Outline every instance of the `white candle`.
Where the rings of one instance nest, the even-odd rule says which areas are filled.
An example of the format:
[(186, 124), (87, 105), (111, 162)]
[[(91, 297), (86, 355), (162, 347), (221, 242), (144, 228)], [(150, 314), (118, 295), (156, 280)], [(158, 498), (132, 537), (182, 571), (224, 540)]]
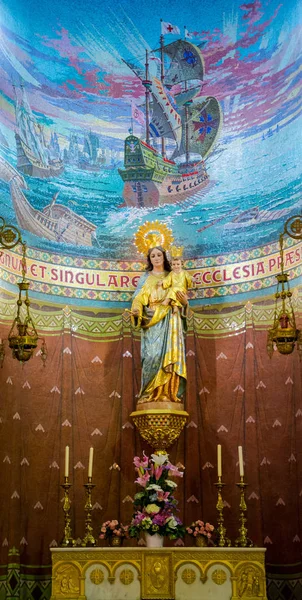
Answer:
[(68, 479), (69, 473), (69, 446), (66, 446), (65, 449), (65, 477), (67, 477)]
[(218, 477), (221, 477), (222, 475), (222, 461), (221, 446), (219, 443), (217, 446), (217, 471)]
[(91, 478), (92, 476), (93, 457), (93, 453), (94, 451), (93, 447), (90, 447), (89, 456), (88, 473), (88, 477)]
[(243, 457), (242, 446), (240, 446), (238, 447), (239, 465), (239, 471), (240, 477), (243, 477), (244, 475), (244, 468)]

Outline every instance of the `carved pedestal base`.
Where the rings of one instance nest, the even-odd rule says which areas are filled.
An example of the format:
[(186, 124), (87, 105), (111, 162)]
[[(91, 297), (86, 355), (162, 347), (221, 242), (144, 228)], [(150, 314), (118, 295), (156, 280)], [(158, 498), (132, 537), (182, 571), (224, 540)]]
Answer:
[(141, 410), (141, 405), (138, 405), (139, 410), (132, 412), (130, 415), (142, 438), (148, 442), (157, 452), (165, 452), (179, 437), (187, 421), (189, 414), (183, 410), (176, 410), (173, 408), (150, 408)]

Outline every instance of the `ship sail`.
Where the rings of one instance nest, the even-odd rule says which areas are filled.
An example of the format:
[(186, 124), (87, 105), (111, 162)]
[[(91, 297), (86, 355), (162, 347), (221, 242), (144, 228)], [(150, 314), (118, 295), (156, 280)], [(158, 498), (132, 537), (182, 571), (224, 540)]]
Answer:
[(48, 166), (48, 151), (44, 139), (43, 128), (37, 122), (33, 114), (29, 104), (27, 98), (24, 88), (22, 86), (22, 96), (21, 101), (17, 100), (16, 109), (16, 120), (21, 141), (27, 146), (30, 151), (43, 165)]
[(171, 95), (165, 89), (162, 83), (159, 79), (155, 78), (152, 80), (151, 93), (153, 101), (152, 104), (153, 112), (150, 124), (150, 130), (153, 136), (173, 139), (179, 147), (181, 142), (182, 130), (181, 118), (176, 105)]
[(97, 135), (91, 133), (91, 132), (85, 137), (84, 142), (84, 147), (83, 149), (84, 153), (88, 155), (89, 159), (93, 164), (97, 161), (99, 145), (99, 140)]
[[(218, 101), (213, 97), (208, 97), (202, 101), (194, 103), (187, 108), (188, 118), (187, 124), (188, 130), (189, 152), (199, 154), (204, 159), (210, 151), (218, 135), (222, 122), (222, 112)], [(181, 143), (178, 149), (175, 150), (172, 158), (174, 159), (186, 153), (186, 144), (184, 128)], [(182, 108), (182, 120), (185, 120), (185, 110)]]
[(179, 107), (183, 106), (185, 103), (189, 102), (195, 98), (200, 92), (200, 86), (192, 88), (185, 90), (177, 94), (176, 93), (174, 97), (177, 105)]
[(193, 80), (203, 80), (205, 70), (204, 65), (204, 60), (200, 50), (196, 45), (184, 40), (178, 40), (163, 47), (163, 53), (168, 56), (171, 62), (169, 67), (165, 74), (165, 86), (172, 86), (182, 82), (192, 81)]

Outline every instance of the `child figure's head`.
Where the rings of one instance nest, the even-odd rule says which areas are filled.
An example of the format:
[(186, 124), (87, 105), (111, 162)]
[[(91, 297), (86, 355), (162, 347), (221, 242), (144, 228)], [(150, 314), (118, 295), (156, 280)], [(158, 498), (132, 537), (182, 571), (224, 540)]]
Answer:
[(176, 273), (180, 273), (182, 269), (183, 265), (183, 260), (179, 257), (174, 257), (176, 258), (172, 258), (172, 271)]

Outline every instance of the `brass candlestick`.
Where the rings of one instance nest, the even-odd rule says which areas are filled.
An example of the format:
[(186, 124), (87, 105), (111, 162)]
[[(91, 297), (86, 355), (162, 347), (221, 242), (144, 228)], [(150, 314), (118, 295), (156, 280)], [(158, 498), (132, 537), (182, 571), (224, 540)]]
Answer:
[(216, 486), (218, 495), (217, 500), (216, 508), (218, 512), (218, 520), (217, 518), (218, 525), (217, 529), (219, 538), (218, 545), (219, 547), (231, 546), (231, 541), (226, 535), (226, 529), (224, 525), (224, 521), (223, 512), (224, 506), (222, 496), (222, 490), (225, 485), (222, 481), (222, 477), (218, 475), (218, 482), (214, 484)]
[(85, 535), (81, 543), (81, 547), (92, 546), (96, 546), (96, 541), (93, 535), (93, 529), (91, 524), (92, 520), (91, 516), (92, 512), (92, 501), (91, 503), (92, 490), (95, 486), (95, 484), (92, 484), (92, 478), (88, 476), (88, 482), (84, 486), (86, 490), (86, 501), (84, 509), (86, 513), (85, 526)]
[(64, 490), (64, 496), (63, 509), (65, 517), (64, 536), (60, 546), (66, 547), (75, 546), (77, 542), (72, 538), (71, 522), (71, 518), (70, 514), (71, 504), (69, 496), (69, 488), (73, 485), (69, 483), (68, 479), (65, 475), (64, 479), (64, 483), (60, 485)]
[(239, 519), (240, 523), (239, 531), (239, 535), (235, 541), (235, 546), (246, 547), (252, 547), (253, 543), (251, 539), (246, 535), (248, 531), (245, 525), (247, 521), (245, 514), (247, 511), (247, 506), (245, 500), (245, 488), (249, 485), (244, 482), (244, 478), (242, 475), (240, 478), (240, 483), (236, 484), (240, 491), (240, 505), (239, 503), (240, 511), (240, 515)]

